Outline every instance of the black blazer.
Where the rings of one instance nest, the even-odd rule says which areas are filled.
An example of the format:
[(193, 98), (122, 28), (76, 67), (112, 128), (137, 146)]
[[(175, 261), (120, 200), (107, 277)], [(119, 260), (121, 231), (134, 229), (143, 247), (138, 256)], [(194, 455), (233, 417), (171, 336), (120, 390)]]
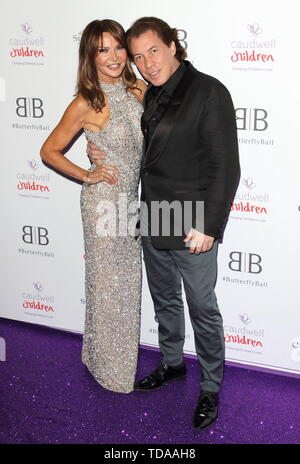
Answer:
[[(235, 113), (230, 94), (224, 85), (216, 79), (198, 71), (187, 61), (185, 61), (187, 68), (173, 94), (169, 104), (154, 132), (147, 150), (144, 149), (141, 172), (142, 194), (141, 200), (145, 201), (150, 212), (152, 202), (179, 200), (183, 205), (185, 200), (191, 202), (195, 208), (196, 201), (204, 201), (204, 234), (220, 239), (230, 210), (230, 206), (240, 178), (240, 171)], [(173, 234), (171, 225), (171, 236), (163, 236), (161, 226), (158, 236), (151, 236), (152, 243), (158, 249), (186, 249), (183, 239), (185, 235), (183, 229), (180, 237)], [(152, 87), (150, 84), (145, 97), (145, 108), (150, 95)], [(194, 207), (192, 227), (195, 226), (196, 211)]]

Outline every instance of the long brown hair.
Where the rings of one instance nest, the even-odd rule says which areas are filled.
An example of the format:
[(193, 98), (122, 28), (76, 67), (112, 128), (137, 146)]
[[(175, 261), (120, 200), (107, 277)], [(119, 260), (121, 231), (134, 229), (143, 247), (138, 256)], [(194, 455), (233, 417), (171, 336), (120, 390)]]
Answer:
[(176, 48), (176, 52), (175, 56), (179, 62), (183, 61), (187, 56), (186, 50), (184, 48), (181, 44), (178, 38), (178, 32), (176, 28), (172, 28), (164, 21), (158, 18), (154, 17), (142, 17), (134, 22), (134, 23), (126, 33), (127, 43), (128, 50), (130, 51), (130, 42), (133, 37), (138, 37), (145, 32), (149, 30), (156, 32), (160, 39), (168, 46), (170, 46), (171, 42), (174, 41)]
[[(99, 80), (95, 63), (95, 59), (99, 45), (99, 37), (102, 37), (104, 32), (110, 33), (114, 38), (118, 42), (127, 49), (125, 34), (123, 27), (118, 22), (108, 19), (102, 20), (95, 20), (87, 25), (82, 34), (79, 49), (79, 61), (76, 91), (76, 95), (81, 94), (82, 97), (85, 98), (96, 112), (100, 112), (105, 105), (105, 98)], [(134, 90), (136, 82), (136, 77), (131, 67), (130, 60), (128, 58), (121, 77), (127, 88)]]

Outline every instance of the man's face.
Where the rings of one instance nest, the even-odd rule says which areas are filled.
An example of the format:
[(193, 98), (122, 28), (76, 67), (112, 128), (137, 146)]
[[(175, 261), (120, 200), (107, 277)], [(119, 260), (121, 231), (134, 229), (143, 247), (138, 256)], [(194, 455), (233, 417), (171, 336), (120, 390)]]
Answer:
[(163, 42), (155, 31), (151, 30), (148, 30), (138, 37), (131, 38), (130, 46), (134, 61), (138, 69), (145, 79), (151, 82), (155, 86), (160, 86), (166, 83), (178, 67), (180, 63), (175, 57), (176, 51), (175, 43), (172, 41), (169, 47)]

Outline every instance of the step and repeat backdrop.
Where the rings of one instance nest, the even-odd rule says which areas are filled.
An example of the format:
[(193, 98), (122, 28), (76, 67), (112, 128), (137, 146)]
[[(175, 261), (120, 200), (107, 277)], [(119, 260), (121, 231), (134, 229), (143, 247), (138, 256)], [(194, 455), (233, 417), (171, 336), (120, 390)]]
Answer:
[[(79, 199), (81, 185), (61, 175), (43, 164), (39, 156), (40, 147), (74, 96), (80, 35), (85, 26), (94, 19), (110, 18), (119, 21), (127, 29), (136, 18), (143, 16), (158, 16), (180, 30), (180, 38), (187, 50), (189, 60), (200, 70), (221, 80), (230, 90), (236, 109), (242, 176), (233, 204), (223, 242), (219, 248), (219, 264), (217, 294), (224, 321), (227, 361), (300, 375), (299, 219), (300, 215), (299, 149), (298, 145), (300, 92), (297, 1), (253, 0), (249, 2), (213, 0), (209, 2), (170, 0), (143, 2), (117, 0), (113, 2), (70, 0), (42, 2), (35, 0), (23, 2), (2, 1), (0, 37), (1, 42), (0, 85), (1, 141), (1, 317), (82, 333), (85, 313), (84, 268), (84, 251)], [(157, 327), (145, 277), (143, 291), (141, 344), (157, 347)], [(80, 135), (66, 155), (82, 167), (89, 167), (84, 136)], [(186, 353), (195, 354), (192, 328), (186, 311)]]

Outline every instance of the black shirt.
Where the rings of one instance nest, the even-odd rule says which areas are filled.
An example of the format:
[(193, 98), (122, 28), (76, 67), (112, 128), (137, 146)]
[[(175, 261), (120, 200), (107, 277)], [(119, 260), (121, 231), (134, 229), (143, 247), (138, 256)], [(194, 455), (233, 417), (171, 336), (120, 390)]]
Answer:
[(146, 94), (144, 112), (141, 120), (141, 124), (147, 147), (160, 120), (166, 110), (172, 96), (183, 75), (186, 70), (186, 66), (184, 62), (182, 62), (166, 83), (161, 86), (155, 86), (151, 85)]

